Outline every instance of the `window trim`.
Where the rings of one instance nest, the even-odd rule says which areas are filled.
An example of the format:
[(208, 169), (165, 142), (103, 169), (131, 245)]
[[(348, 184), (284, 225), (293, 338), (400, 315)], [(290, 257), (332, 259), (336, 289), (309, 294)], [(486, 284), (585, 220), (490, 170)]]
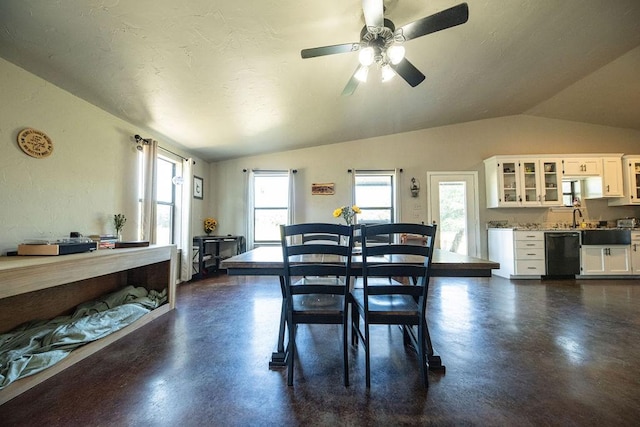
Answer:
[(287, 198), (286, 215), (287, 219), (286, 224), (291, 224), (293, 216), (293, 179), (294, 175), (291, 170), (252, 170), (250, 175), (249, 210), (248, 233), (248, 241), (249, 247), (253, 248), (257, 246), (271, 246), (280, 244), (280, 239), (272, 240), (256, 240), (255, 227), (256, 215), (255, 215), (257, 208), (263, 211), (270, 210), (283, 209), (283, 206), (277, 207), (256, 208), (255, 203), (255, 181), (258, 176), (287, 177)]
[(391, 179), (391, 206), (367, 207), (357, 206), (362, 210), (371, 210), (375, 209), (379, 210), (390, 209), (390, 219), (391, 223), (396, 222), (400, 215), (399, 207), (400, 207), (398, 191), (397, 192), (398, 184), (398, 169), (379, 169), (374, 170), (364, 169), (359, 170), (354, 168), (352, 175), (352, 203), (357, 205), (356, 192), (356, 186), (357, 188), (356, 180), (357, 176), (389, 176)]

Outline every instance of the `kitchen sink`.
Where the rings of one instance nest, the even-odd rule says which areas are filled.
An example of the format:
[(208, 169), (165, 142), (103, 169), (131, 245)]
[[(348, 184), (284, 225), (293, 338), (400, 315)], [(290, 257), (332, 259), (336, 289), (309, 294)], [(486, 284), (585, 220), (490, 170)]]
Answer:
[(591, 230), (581, 230), (582, 245), (631, 245), (631, 234), (629, 230), (617, 229), (595, 229)]

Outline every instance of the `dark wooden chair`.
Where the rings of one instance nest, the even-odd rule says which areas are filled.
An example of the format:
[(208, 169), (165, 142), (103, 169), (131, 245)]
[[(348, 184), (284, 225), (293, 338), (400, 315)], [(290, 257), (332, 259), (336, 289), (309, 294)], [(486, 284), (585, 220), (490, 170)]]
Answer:
[[(413, 346), (417, 352), (423, 384), (428, 387), (427, 358), (431, 344), (426, 322), (426, 305), (436, 230), (436, 225), (398, 223), (396, 224), (361, 225), (363, 267), (362, 278), (363, 286), (352, 290), (353, 307), (352, 316), (352, 343), (357, 346), (358, 338), (362, 339), (365, 350), (366, 376), (366, 386), (370, 387), (371, 382), (370, 377), (370, 325), (402, 325), (405, 343)], [(420, 236), (424, 239), (425, 245), (417, 245), (402, 243), (401, 236), (406, 233)], [(380, 235), (389, 237), (388, 243), (381, 243)], [(364, 331), (360, 330), (361, 318), (364, 324)]]
[[(318, 223), (281, 225), (281, 239), (284, 265), (283, 274), (286, 318), (288, 331), (287, 358), (287, 384), (293, 386), (294, 364), (297, 350), (296, 341), (297, 328), (299, 324), (342, 324), (343, 336), (343, 365), (345, 386), (349, 386), (348, 341), (348, 327), (349, 287), (352, 252), (353, 228), (345, 225)], [(322, 234), (324, 239), (303, 242), (302, 236), (309, 234)], [(337, 239), (326, 239), (334, 235)]]

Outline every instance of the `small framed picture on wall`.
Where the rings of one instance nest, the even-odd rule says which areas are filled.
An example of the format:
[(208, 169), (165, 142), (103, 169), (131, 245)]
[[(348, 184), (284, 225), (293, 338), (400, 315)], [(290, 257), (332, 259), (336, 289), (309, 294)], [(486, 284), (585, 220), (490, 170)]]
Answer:
[(203, 199), (203, 178), (196, 176), (194, 176), (193, 187), (193, 197), (196, 199)]

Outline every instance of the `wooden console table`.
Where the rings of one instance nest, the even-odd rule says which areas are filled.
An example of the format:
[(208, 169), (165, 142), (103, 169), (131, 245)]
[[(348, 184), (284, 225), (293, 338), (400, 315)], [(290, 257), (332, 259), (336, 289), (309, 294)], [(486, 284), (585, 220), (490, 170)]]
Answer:
[(168, 303), (161, 306), (124, 328), (106, 337), (80, 347), (59, 363), (37, 374), (20, 379), (0, 390), (0, 404), (9, 400), (164, 314), (175, 308), (175, 277), (177, 253), (175, 245), (120, 249), (105, 249), (87, 253), (58, 256), (30, 256), (0, 257), (0, 333), (7, 332), (25, 322), (38, 319), (50, 319), (57, 316), (70, 314), (76, 306), (127, 286), (134, 285), (160, 291), (167, 289)]
[(225, 258), (221, 255), (222, 245), (234, 243), (234, 249), (233, 256), (237, 255), (245, 251), (245, 241), (244, 236), (226, 235), (228, 236), (208, 236), (193, 236), (193, 272), (192, 279), (196, 280), (202, 278), (208, 274), (213, 273), (217, 273), (220, 268), (220, 261)]

